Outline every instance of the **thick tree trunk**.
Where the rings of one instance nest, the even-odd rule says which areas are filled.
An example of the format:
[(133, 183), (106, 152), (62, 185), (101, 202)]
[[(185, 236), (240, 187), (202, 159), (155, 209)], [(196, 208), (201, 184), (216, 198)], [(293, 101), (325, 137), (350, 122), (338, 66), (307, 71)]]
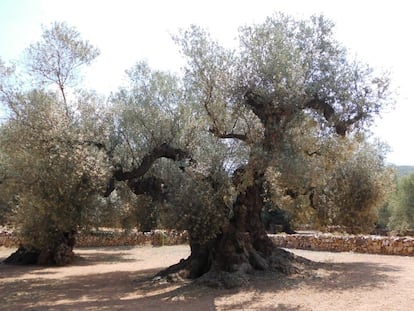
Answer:
[(223, 286), (228, 288), (240, 286), (246, 283), (249, 274), (256, 270), (271, 270), (289, 274), (298, 272), (306, 260), (276, 247), (267, 235), (261, 216), (263, 204), (261, 183), (250, 185), (245, 191), (239, 194), (234, 206), (234, 215), (229, 223), (215, 239), (204, 245), (199, 244), (190, 240), (191, 253), (189, 257), (159, 273), (158, 276), (173, 280), (177, 278), (197, 278), (205, 284), (213, 286)]
[(53, 247), (42, 249), (35, 248), (30, 246), (24, 245), (19, 246), (18, 250), (12, 254), (7, 258), (4, 261), (5, 264), (25, 265), (33, 264), (44, 265), (58, 265), (60, 266), (70, 264), (74, 259), (74, 254), (73, 249), (75, 245), (75, 234), (77, 234), (74, 231), (70, 232), (62, 233), (62, 237)]

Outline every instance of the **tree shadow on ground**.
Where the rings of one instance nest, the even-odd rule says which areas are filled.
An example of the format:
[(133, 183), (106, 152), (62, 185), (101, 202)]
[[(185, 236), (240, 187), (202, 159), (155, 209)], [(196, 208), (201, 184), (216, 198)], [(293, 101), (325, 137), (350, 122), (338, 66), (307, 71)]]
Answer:
[(76, 257), (75, 264), (79, 264), (83, 262), (83, 260), (87, 264), (91, 264), (109, 262), (116, 261), (121, 262), (125, 262), (134, 261), (134, 258), (128, 258), (129, 254), (128, 251), (137, 247), (133, 246), (116, 246), (112, 247), (91, 247), (75, 248), (74, 250)]
[[(346, 263), (322, 263), (314, 262), (310, 264), (310, 269), (301, 274), (287, 276), (276, 273), (260, 272), (255, 274), (250, 283), (250, 289), (254, 294), (248, 301), (244, 301), (240, 303), (228, 303), (220, 310), (256, 310), (255, 306), (258, 305), (265, 295), (268, 297), (277, 293), (290, 291), (295, 292), (300, 289), (306, 288), (309, 292), (316, 293), (329, 293), (336, 292), (341, 293), (348, 290), (372, 290), (376, 288), (382, 288), (397, 281), (388, 273), (402, 271), (398, 267), (390, 265), (378, 264), (368, 262)], [(299, 304), (288, 304), (278, 303), (271, 307), (266, 307), (265, 310), (291, 311), (305, 310), (309, 310)]]
[(388, 284), (393, 282), (392, 278), (389, 276), (388, 272), (397, 272), (401, 270), (400, 268), (390, 265), (367, 262), (353, 262), (351, 263), (320, 263), (316, 264), (317, 268), (316, 273), (314, 276), (306, 280), (307, 284), (311, 285), (316, 289), (321, 290), (325, 290), (328, 288), (331, 290), (346, 290), (356, 288), (377, 288), (382, 287), (386, 283)]
[[(62, 279), (44, 279), (18, 280), (0, 284), (0, 293), (8, 293), (0, 298), (0, 304), (3, 310), (155, 310), (181, 310), (202, 296), (206, 288), (194, 286), (191, 282), (182, 282), (174, 284), (166, 283), (153, 283), (151, 279), (159, 269), (138, 271), (116, 272), (69, 277)], [(134, 281), (138, 277), (139, 282)]]
[[(100, 248), (97, 252), (97, 248), (83, 249), (78, 253), (75, 249), (75, 258), (74, 263), (65, 267), (76, 266), (92, 266), (98, 264), (116, 264), (124, 262), (136, 262), (140, 259), (133, 258), (126, 251), (131, 248), (125, 247), (115, 247), (113, 248)], [(18, 265), (4, 264), (3, 261), (8, 257), (0, 258), (0, 281), (7, 273), (7, 277), (18, 277), (29, 273), (38, 275), (53, 274), (60, 268), (59, 266), (47, 265)]]
[[(72, 276), (61, 278), (40, 278), (26, 280), (20, 279), (0, 283), (0, 304), (3, 310), (131, 310), (243, 310), (254, 310), (264, 294), (273, 294), (284, 291), (296, 290), (302, 287), (308, 287), (315, 291), (341, 291), (346, 289), (381, 287), (394, 280), (386, 272), (400, 271), (397, 267), (366, 262), (360, 263), (312, 263), (310, 269), (299, 275), (287, 276), (278, 273), (258, 272), (251, 276), (250, 284), (243, 288), (228, 290), (210, 288), (187, 281), (180, 281), (176, 283), (155, 282), (152, 278), (160, 269), (114, 272)], [(304, 310), (299, 306), (279, 303), (265, 308), (267, 310), (293, 311)], [(242, 297), (242, 301), (235, 299), (226, 299), (234, 295)], [(14, 272), (5, 271), (8, 277), (12, 276)], [(217, 307), (217, 300), (226, 301)], [(28, 267), (19, 267), (24, 269)]]

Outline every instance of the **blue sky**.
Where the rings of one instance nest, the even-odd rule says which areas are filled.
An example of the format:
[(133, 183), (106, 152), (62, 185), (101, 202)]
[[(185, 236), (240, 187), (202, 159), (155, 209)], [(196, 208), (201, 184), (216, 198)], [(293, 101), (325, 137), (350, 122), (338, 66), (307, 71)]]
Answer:
[(382, 118), (377, 120), (374, 133), (390, 145), (392, 151), (388, 157), (388, 161), (400, 165), (414, 165), (414, 149), (410, 137), (414, 130), (412, 118), (414, 114), (414, 98), (411, 85), (411, 76), (414, 71), (414, 45), (412, 37), (414, 26), (410, 1), (398, 0), (390, 1), (350, 0), (346, 1), (302, 0), (226, 0), (193, 1), (189, 0), (134, 0), (0, 0), (0, 56), (5, 62), (20, 58), (24, 48), (41, 36), (41, 24), (47, 25), (54, 21), (67, 21), (69, 25), (77, 28), (85, 39), (89, 40), (101, 50), (101, 55), (85, 73), (84, 85), (107, 94), (117, 88), (124, 78), (124, 72), (139, 60), (146, 59), (150, 65), (159, 69), (178, 71), (183, 62), (171, 38), (171, 34), (194, 23), (208, 28), (213, 36), (225, 44), (231, 45), (237, 35), (237, 28), (242, 25), (259, 22), (277, 10), (300, 17), (305, 17), (321, 13), (335, 22), (337, 38), (355, 55), (375, 68), (390, 71), (394, 86), (398, 91), (396, 106), (394, 110), (383, 114)]

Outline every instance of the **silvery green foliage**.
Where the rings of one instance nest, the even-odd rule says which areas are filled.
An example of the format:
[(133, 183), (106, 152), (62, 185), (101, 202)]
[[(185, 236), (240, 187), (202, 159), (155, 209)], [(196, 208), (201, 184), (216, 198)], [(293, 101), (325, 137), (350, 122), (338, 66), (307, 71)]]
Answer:
[[(239, 48), (234, 50), (225, 48), (211, 38), (207, 32), (195, 26), (183, 32), (175, 38), (188, 62), (185, 68), (185, 85), (191, 92), (209, 120), (213, 129), (221, 134), (236, 133), (246, 134), (253, 141), (260, 137), (262, 125), (252, 113), (251, 107), (246, 106), (245, 95), (249, 91), (271, 103), (268, 107), (286, 113), (283, 121), (274, 124), (283, 129), (310, 116), (324, 126), (342, 123), (352, 130), (369, 123), (384, 105), (389, 104), (389, 78), (382, 74), (377, 75), (370, 67), (351, 58), (344, 47), (334, 39), (333, 24), (321, 16), (316, 16), (306, 20), (298, 20), (282, 14), (275, 14), (263, 23), (240, 28)], [(314, 97), (321, 99), (334, 109), (334, 115), (328, 117), (305, 106)]]
[[(168, 195), (165, 202), (158, 202), (160, 213), (161, 225), (190, 229), (197, 237), (206, 236), (209, 229), (211, 234), (217, 234), (219, 221), (226, 221), (221, 214), (216, 212), (223, 204), (217, 206), (218, 194), (224, 195), (221, 190), (216, 193), (205, 179), (210, 176), (210, 172), (224, 164), (228, 147), (206, 130), (207, 124), (200, 111), (198, 111), (191, 95), (186, 93), (178, 77), (170, 73), (150, 69), (147, 63), (139, 62), (128, 71), (129, 82), (116, 93), (111, 100), (114, 106), (115, 114), (115, 131), (119, 143), (115, 151), (119, 161), (125, 169), (130, 169), (139, 165), (143, 157), (150, 153), (153, 148), (165, 143), (189, 152), (198, 165), (189, 167), (187, 163), (176, 163), (170, 160), (158, 159), (146, 175), (155, 177), (164, 181), (163, 188)], [(196, 225), (197, 223), (206, 225), (202, 228)], [(187, 167), (185, 171), (178, 167)], [(229, 181), (229, 176), (225, 176), (225, 180)], [(209, 226), (214, 222), (217, 226)]]
[[(311, 191), (326, 184), (338, 163), (346, 163), (346, 159), (353, 156), (353, 139), (343, 138), (348, 133), (357, 140), (358, 132), (365, 130), (380, 110), (391, 102), (388, 75), (374, 73), (372, 68), (352, 58), (344, 47), (334, 39), (333, 24), (320, 15), (303, 21), (281, 14), (276, 14), (262, 23), (240, 28), (239, 47), (234, 49), (225, 47), (210, 37), (207, 31), (194, 25), (174, 38), (181, 48), (181, 52), (188, 59), (184, 71), (184, 85), (188, 95), (194, 104), (194, 110), (205, 125), (203, 130), (209, 132), (224, 144), (223, 166), (229, 163), (246, 164), (253, 170), (263, 171), (273, 193), (269, 196), (283, 205), (287, 188), (295, 193), (309, 196)], [(309, 104), (315, 99), (321, 102), (317, 105)], [(244, 187), (253, 180), (240, 183)]]
[(304, 109), (303, 105), (310, 97), (315, 96), (322, 99), (332, 106), (340, 120), (348, 121), (358, 117), (361, 122), (356, 125), (369, 121), (389, 100), (389, 80), (387, 76), (382, 74), (377, 75), (369, 66), (352, 58), (344, 47), (334, 39), (334, 24), (322, 16), (314, 16), (307, 20), (298, 20), (282, 14), (277, 14), (268, 18), (264, 23), (242, 28), (240, 36), (240, 57), (237, 82), (239, 86), (254, 88), (271, 96), (275, 106)]
[(127, 86), (121, 88), (111, 99), (115, 110), (115, 117), (116, 133), (122, 143), (118, 147), (123, 149), (119, 153), (123, 165), (127, 168), (140, 163), (141, 158), (153, 148), (163, 143), (172, 143), (179, 144), (179, 135), (181, 119), (180, 118), (179, 104), (182, 98), (182, 92), (179, 87), (177, 79), (172, 75), (164, 72), (151, 70), (146, 63), (140, 62), (128, 71), (129, 82)]
[(212, 166), (210, 171), (207, 176), (194, 176), (191, 174), (179, 174), (170, 175), (175, 177), (173, 185), (178, 185), (171, 190), (173, 190), (165, 211), (168, 217), (165, 221), (165, 225), (181, 230), (188, 230), (191, 240), (198, 243), (205, 243), (215, 238), (228, 223), (229, 219), (233, 216), (233, 204), (236, 197), (236, 192), (234, 187), (231, 182), (227, 173), (223, 171), (222, 166), (216, 163), (216, 167)]
[(82, 66), (90, 64), (100, 53), (98, 49), (93, 46), (87, 41), (82, 39), (80, 33), (74, 28), (69, 26), (64, 22), (53, 22), (49, 28), (43, 27), (42, 39), (30, 45), (26, 50), (26, 61), (29, 73), (34, 82), (39, 82), (44, 85), (56, 84), (63, 98), (67, 116), (71, 114), (71, 108), (67, 99), (67, 87), (76, 85), (80, 79), (80, 70)]
[(74, 28), (69, 26), (64, 22), (53, 22), (49, 28), (44, 27), (41, 40), (30, 45), (26, 50), (29, 72), (40, 81), (46, 83), (54, 83), (60, 86), (65, 85), (75, 85), (79, 78), (79, 70), (81, 66), (90, 64), (99, 54), (99, 50), (92, 46), (88, 41), (82, 40), (79, 32)]

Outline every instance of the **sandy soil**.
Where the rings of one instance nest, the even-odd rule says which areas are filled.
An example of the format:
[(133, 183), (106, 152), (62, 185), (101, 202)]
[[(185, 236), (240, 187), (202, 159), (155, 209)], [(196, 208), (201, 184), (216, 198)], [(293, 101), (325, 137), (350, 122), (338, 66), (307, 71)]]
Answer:
[[(189, 254), (189, 248), (185, 246), (154, 247), (137, 247), (88, 248), (76, 250), (77, 254), (81, 256), (74, 265), (66, 267), (10, 266), (0, 264), (0, 310), (173, 310), (281, 310), (285, 311), (332, 310), (373, 310), (377, 311), (390, 310), (414, 310), (414, 257), (384, 256), (347, 253), (312, 252), (295, 250), (295, 253), (317, 262), (317, 270), (302, 275), (287, 277), (276, 274), (258, 274), (252, 277), (249, 285), (243, 288), (230, 290), (209, 288), (189, 282), (167, 283), (152, 280), (152, 276), (161, 269), (175, 263)], [(0, 247), (0, 261), (14, 250)]]

